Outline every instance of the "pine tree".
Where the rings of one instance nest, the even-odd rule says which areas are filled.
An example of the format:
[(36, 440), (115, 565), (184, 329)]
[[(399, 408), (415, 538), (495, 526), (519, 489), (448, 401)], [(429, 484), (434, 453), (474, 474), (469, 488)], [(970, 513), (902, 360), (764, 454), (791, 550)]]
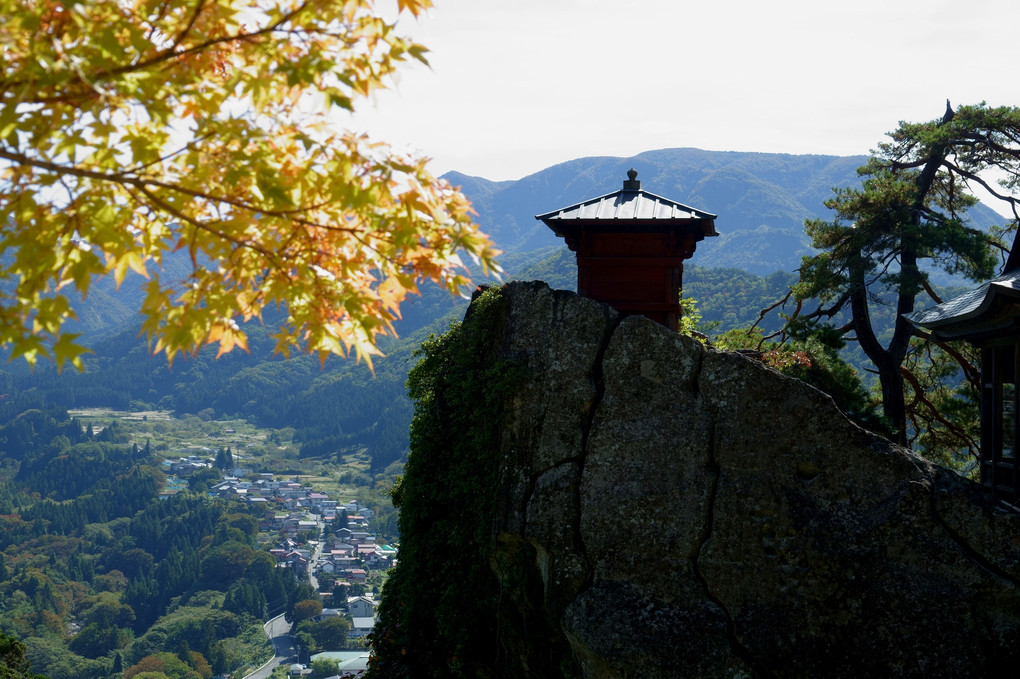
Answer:
[[(826, 205), (836, 213), (832, 221), (812, 220), (805, 225), (818, 254), (804, 259), (795, 291), (799, 300), (818, 299), (822, 305), (800, 319), (829, 321), (846, 309), (852, 319), (838, 331), (854, 338), (878, 370), (884, 413), (895, 431), (896, 442), (908, 445), (907, 406), (902, 372), (912, 337), (919, 334), (904, 316), (914, 310), (918, 296), (926, 292), (938, 301), (920, 264), (925, 258), (950, 274), (962, 274), (974, 280), (985, 280), (994, 274), (996, 242), (988, 233), (966, 222), (964, 213), (978, 201), (969, 191), (979, 186), (1017, 212), (1020, 200), (1009, 195), (1020, 171), (1020, 108), (988, 108), (983, 105), (948, 108), (942, 118), (919, 124), (903, 123), (865, 166), (857, 170), (864, 178), (861, 189), (838, 189)], [(881, 336), (872, 320), (882, 304), (895, 311), (891, 336)], [(1002, 174), (1013, 183), (996, 184), (996, 174)], [(1014, 216), (1007, 228), (1016, 228), (1018, 219)]]

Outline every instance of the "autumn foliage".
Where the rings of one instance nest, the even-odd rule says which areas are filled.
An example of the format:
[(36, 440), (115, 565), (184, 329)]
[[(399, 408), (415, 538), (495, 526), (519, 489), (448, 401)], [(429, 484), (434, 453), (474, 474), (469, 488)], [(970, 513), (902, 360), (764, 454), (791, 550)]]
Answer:
[[(221, 353), (247, 344), (242, 322), (260, 318), (264, 309), (280, 307), (286, 315), (275, 336), (277, 350), (372, 357), (379, 334), (392, 333), (402, 300), (429, 279), (458, 294), (468, 283), (460, 252), (478, 260), (484, 269), (494, 267), (496, 251), (470, 220), (470, 207), (463, 195), (428, 172), (425, 159), (406, 157), (344, 127), (358, 103), (386, 82), (401, 62), (425, 61), (425, 48), (397, 34), (395, 23), (379, 17), (373, 0), (81, 0), (0, 0), (0, 250), (0, 341), (31, 362), (44, 355), (79, 365), (83, 348), (61, 326), (72, 314), (69, 295), (86, 295), (95, 276), (112, 275), (119, 284), (131, 270), (148, 277), (142, 313), (144, 330), (169, 359), (216, 342)], [(192, 266), (185, 281), (162, 276), (161, 262), (170, 251), (188, 252)], [(398, 0), (400, 16), (416, 16), (431, 5), (430, 0)]]

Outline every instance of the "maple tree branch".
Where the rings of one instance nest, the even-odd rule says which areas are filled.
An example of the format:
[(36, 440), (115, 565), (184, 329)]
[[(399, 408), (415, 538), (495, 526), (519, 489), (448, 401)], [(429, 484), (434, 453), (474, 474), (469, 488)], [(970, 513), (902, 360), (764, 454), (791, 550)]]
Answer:
[[(368, 229), (322, 224), (294, 216), (315, 208), (306, 207), (289, 210), (275, 210), (223, 196), (219, 196), (158, 179), (134, 176), (137, 170), (132, 169), (117, 173), (110, 173), (33, 158), (22, 153), (12, 152), (0, 148), (0, 157), (15, 163), (49, 171), (59, 175), (67, 175), (107, 182), (124, 186), (132, 186), (140, 190), (150, 186), (177, 192), (191, 197), (232, 206), (247, 212), (258, 213), (290, 220), (305, 225), (329, 231), (346, 232), (356, 236), (367, 233)], [(384, 241), (384, 236), (375, 235)]]
[(239, 239), (215, 228), (182, 212), (173, 206), (167, 203), (144, 186), (134, 187), (141, 193), (153, 204), (180, 220), (198, 229), (231, 243), (239, 248), (246, 248), (254, 251), (267, 258), (273, 265), (278, 267), (283, 265), (276, 253), (261, 246), (255, 242)]
[(210, 132), (189, 141), (183, 146), (150, 162), (124, 169), (120, 174), (127, 175), (135, 175), (139, 174), (144, 170), (171, 159), (195, 146), (199, 143), (212, 137), (214, 133)]
[(205, 0), (198, 0), (194, 10), (187, 24), (180, 32), (170, 48), (171, 51), (175, 50), (183, 42), (194, 25), (205, 6)]
[[(178, 51), (180, 43), (176, 42), (170, 47), (145, 60), (113, 68), (99, 70), (89, 74), (87, 79), (81, 73), (77, 75), (89, 89), (94, 92), (93, 82), (146, 69), (164, 62), (204, 51), (219, 44), (246, 41), (276, 32), (283, 25), (306, 10), (311, 0), (306, 0), (275, 22), (255, 31), (231, 34), (209, 39), (203, 42)], [(0, 92), (15, 87), (32, 84), (27, 80), (1, 80), (0, 85)], [(65, 101), (65, 97), (55, 96), (50, 97), (26, 99), (24, 103), (51, 103), (55, 101)], [(188, 32), (203, 4), (200, 0), (199, 7), (185, 31)]]

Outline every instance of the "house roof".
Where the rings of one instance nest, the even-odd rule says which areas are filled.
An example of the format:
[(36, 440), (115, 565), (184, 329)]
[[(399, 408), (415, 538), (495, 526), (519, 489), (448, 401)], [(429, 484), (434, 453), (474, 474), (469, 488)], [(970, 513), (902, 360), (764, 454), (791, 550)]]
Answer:
[(913, 324), (930, 330), (941, 337), (948, 339), (972, 336), (1009, 328), (1017, 323), (1020, 299), (1020, 269), (996, 277), (976, 288), (937, 305), (906, 315), (907, 320)]
[[(350, 651), (330, 652), (323, 652), (310, 656), (313, 662), (318, 659), (328, 659), (338, 662), (338, 669), (346, 676), (351, 676), (351, 673), (359, 673), (367, 669), (369, 658), (369, 653), (363, 650), (351, 652)], [(333, 679), (333, 677), (329, 677), (326, 679)], [(338, 677), (341, 675), (334, 675)]]
[(614, 229), (638, 230), (643, 231), (656, 227), (667, 228), (681, 222), (697, 222), (702, 237), (718, 235), (714, 225), (715, 215), (651, 193), (640, 188), (640, 181), (636, 180), (637, 172), (630, 170), (621, 190), (593, 198), (543, 214), (536, 215), (536, 219), (541, 220), (559, 236), (581, 227), (589, 228), (612, 225)]
[(349, 604), (359, 600), (363, 600), (374, 605), (375, 604), (374, 600), (366, 596), (362, 595), (357, 595), (355, 596), (348, 596), (347, 600)]

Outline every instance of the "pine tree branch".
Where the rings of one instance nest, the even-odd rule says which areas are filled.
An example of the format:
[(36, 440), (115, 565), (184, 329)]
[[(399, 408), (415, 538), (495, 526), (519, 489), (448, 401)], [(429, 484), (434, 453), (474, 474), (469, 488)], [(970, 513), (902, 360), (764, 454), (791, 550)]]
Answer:
[[(913, 391), (914, 396), (907, 410), (915, 424), (915, 430), (921, 431), (920, 423), (928, 424), (927, 429), (931, 429), (930, 422), (940, 423), (950, 435), (967, 447), (972, 455), (980, 448), (978, 442), (961, 427), (943, 416), (940, 411), (926, 396), (927, 391), (923, 388), (916, 376), (904, 367), (900, 367), (900, 374), (906, 383), (910, 384)], [(926, 417), (919, 412), (918, 405), (923, 406), (930, 414)]]

